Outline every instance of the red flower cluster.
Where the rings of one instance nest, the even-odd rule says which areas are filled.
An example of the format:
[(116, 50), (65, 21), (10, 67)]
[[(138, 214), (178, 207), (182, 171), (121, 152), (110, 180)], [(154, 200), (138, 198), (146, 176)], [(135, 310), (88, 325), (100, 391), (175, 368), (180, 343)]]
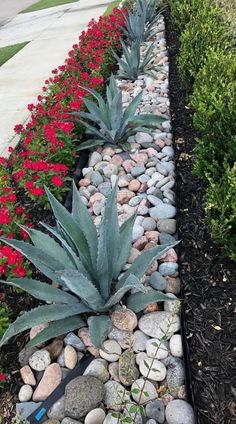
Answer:
[(31, 118), (24, 128), (22, 125), (16, 125), (15, 130), (21, 137), (21, 149), (16, 154), (12, 154), (10, 162), (15, 182), (22, 188), (32, 200), (46, 204), (47, 200), (44, 191), (44, 185), (48, 186), (58, 199), (62, 198), (64, 193), (68, 188), (65, 182), (69, 180), (69, 175), (75, 163), (76, 147), (76, 140), (81, 139), (84, 129), (83, 127), (73, 123), (71, 112), (80, 110), (83, 106), (83, 97), (89, 94), (83, 87), (99, 90), (104, 86), (105, 80), (109, 75), (111, 66), (114, 62), (112, 51), (120, 48), (120, 38), (122, 34), (121, 27), (124, 23), (123, 14), (116, 8), (113, 13), (106, 17), (101, 17), (97, 23), (93, 20), (89, 23), (87, 31), (83, 31), (79, 38), (79, 43), (74, 45), (69, 53), (64, 65), (52, 70), (52, 76), (45, 83), (42, 96), (38, 96), (38, 101), (36, 105), (31, 104), (27, 106), (31, 114)]

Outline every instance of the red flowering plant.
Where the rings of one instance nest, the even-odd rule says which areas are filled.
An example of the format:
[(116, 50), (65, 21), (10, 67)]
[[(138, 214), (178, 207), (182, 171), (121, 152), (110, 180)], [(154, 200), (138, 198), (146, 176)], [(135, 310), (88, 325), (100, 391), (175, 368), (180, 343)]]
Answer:
[[(18, 203), (15, 192), (11, 186), (11, 183), (7, 168), (7, 163), (4, 158), (0, 158), (1, 167), (0, 168), (0, 235), (9, 238), (20, 238), (26, 239), (28, 236), (26, 232), (20, 228), (18, 224), (27, 225), (29, 226), (28, 219), (28, 215), (23, 207)], [(29, 267), (27, 262), (25, 261), (20, 253), (5, 245), (0, 244), (0, 277), (8, 276), (9, 277), (23, 277), (29, 274)]]
[(16, 125), (15, 130), (20, 136), (20, 148), (15, 155), (13, 151), (9, 162), (15, 183), (24, 190), (29, 197), (34, 201), (42, 203), (47, 207), (47, 198), (44, 191), (45, 184), (58, 199), (62, 200), (64, 194), (68, 189), (68, 180), (75, 164), (76, 148), (76, 140), (80, 142), (84, 129), (78, 124), (74, 127), (70, 113), (83, 109), (83, 97), (89, 95), (82, 87), (100, 90), (105, 86), (105, 79), (110, 75), (111, 67), (115, 61), (111, 50), (118, 51), (122, 34), (121, 27), (124, 23), (124, 17), (118, 8), (113, 13), (105, 17), (100, 17), (98, 22), (91, 20), (86, 31), (82, 32), (79, 38), (79, 43), (74, 45), (63, 65), (52, 71), (52, 76), (45, 83), (42, 96), (38, 96), (38, 104), (27, 106), (31, 113), (31, 118), (24, 128), (22, 125)]

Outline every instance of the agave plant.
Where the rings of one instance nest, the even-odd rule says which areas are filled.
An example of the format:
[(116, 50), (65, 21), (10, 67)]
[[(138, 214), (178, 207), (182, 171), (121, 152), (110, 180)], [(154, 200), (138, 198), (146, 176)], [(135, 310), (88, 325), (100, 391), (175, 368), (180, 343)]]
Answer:
[(140, 52), (140, 42), (138, 41), (132, 43), (130, 47), (126, 46), (124, 42), (121, 41), (124, 56), (121, 59), (114, 51), (114, 55), (119, 65), (118, 78), (124, 79), (135, 80), (137, 79), (139, 75), (148, 74), (153, 76), (153, 70), (155, 69), (151, 62), (154, 57), (153, 53), (154, 45), (150, 45), (142, 59)]
[(98, 145), (102, 145), (106, 143), (115, 145), (125, 143), (128, 137), (133, 135), (140, 131), (143, 132), (149, 132), (151, 128), (156, 126), (166, 120), (161, 116), (147, 114), (135, 115), (135, 113), (142, 97), (142, 92), (136, 96), (125, 110), (123, 110), (122, 101), (122, 92), (117, 86), (114, 76), (111, 74), (110, 82), (106, 89), (106, 101), (102, 98), (100, 94), (94, 90), (87, 90), (92, 95), (96, 102), (90, 100), (85, 98), (84, 102), (89, 112), (74, 112), (73, 115), (86, 119), (94, 123), (95, 126), (90, 124), (81, 118), (80, 121), (87, 129), (86, 133), (95, 137), (79, 145), (78, 150), (82, 150), (92, 148)]
[(128, 14), (124, 15), (125, 26), (122, 29), (122, 30), (127, 38), (127, 42), (130, 43), (137, 41), (142, 42), (150, 40), (155, 34), (156, 32), (152, 27), (152, 25), (146, 25), (146, 16), (145, 12), (143, 13), (139, 13), (136, 11), (133, 12), (131, 10)]
[(156, 301), (163, 301), (170, 298), (160, 292), (152, 289), (148, 291), (140, 281), (145, 271), (152, 261), (163, 255), (172, 245), (162, 245), (143, 252), (123, 275), (119, 276), (129, 256), (132, 240), (132, 232), (135, 216), (131, 217), (119, 227), (116, 200), (116, 187), (112, 192), (107, 201), (98, 234), (95, 225), (74, 184), (73, 195), (72, 213), (68, 212), (46, 188), (47, 193), (57, 224), (56, 228), (42, 224), (52, 236), (37, 230), (23, 227), (28, 233), (34, 245), (22, 241), (0, 238), (6, 243), (19, 251), (31, 261), (45, 276), (58, 283), (59, 289), (47, 283), (27, 278), (12, 279), (4, 283), (24, 290), (36, 298), (50, 303), (25, 313), (16, 320), (7, 330), (3, 336), (0, 345), (4, 344), (13, 336), (43, 322), (48, 322), (49, 326), (33, 338), (28, 345), (33, 346), (55, 337), (86, 325), (80, 315), (85, 313), (101, 315), (90, 316), (88, 320), (89, 330), (93, 343), (97, 346), (105, 339), (111, 327), (111, 320), (106, 313), (122, 299), (124, 295), (131, 291), (126, 300), (127, 306), (136, 311), (142, 310), (148, 303)]
[(164, 8), (159, 5), (158, 4), (157, 0), (138, 0), (137, 3), (135, 10), (137, 11), (135, 12), (141, 15), (141, 14), (145, 16), (145, 22), (147, 26), (153, 26), (159, 18), (160, 14), (163, 12)]

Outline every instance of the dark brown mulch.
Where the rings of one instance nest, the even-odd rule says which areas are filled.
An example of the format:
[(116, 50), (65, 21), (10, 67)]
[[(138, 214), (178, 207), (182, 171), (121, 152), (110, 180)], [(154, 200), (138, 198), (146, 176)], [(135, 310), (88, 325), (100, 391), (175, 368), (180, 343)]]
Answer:
[(236, 288), (236, 264), (222, 257), (222, 249), (213, 244), (210, 237), (210, 230), (204, 220), (204, 184), (193, 175), (194, 149), (196, 135), (192, 123), (192, 112), (188, 105), (186, 93), (181, 84), (177, 67), (177, 63), (179, 51), (178, 36), (171, 23), (168, 12), (166, 16), (167, 34), (167, 40), (170, 63), (170, 81), (171, 113), (176, 153), (177, 184), (176, 189), (178, 213), (178, 220), (179, 236), (182, 241), (180, 248), (180, 271), (182, 280), (184, 300), (183, 304), (186, 332), (193, 403), (198, 423), (203, 424), (223, 424), (236, 423), (236, 352), (235, 348), (236, 326), (235, 314)]

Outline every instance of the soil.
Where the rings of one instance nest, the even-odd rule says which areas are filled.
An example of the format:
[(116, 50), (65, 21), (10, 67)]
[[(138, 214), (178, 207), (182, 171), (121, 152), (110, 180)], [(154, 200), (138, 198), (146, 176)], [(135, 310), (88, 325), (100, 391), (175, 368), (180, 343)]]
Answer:
[(178, 35), (172, 25), (167, 11), (166, 16), (166, 32), (170, 64), (170, 91), (171, 115), (175, 145), (177, 178), (176, 183), (176, 191), (178, 215), (178, 225), (179, 237), (182, 241), (179, 250), (180, 269), (183, 291), (183, 312), (185, 339), (189, 366), (188, 383), (198, 424), (225, 424), (236, 423), (236, 372), (235, 367), (236, 359), (235, 338), (236, 322), (235, 318), (236, 284), (236, 264), (222, 257), (222, 248), (215, 246), (210, 237), (210, 230), (205, 221), (204, 206), (204, 185), (193, 173), (195, 139), (197, 135), (193, 127), (192, 120), (193, 111), (188, 106), (187, 94), (181, 83), (177, 66), (179, 51)]

